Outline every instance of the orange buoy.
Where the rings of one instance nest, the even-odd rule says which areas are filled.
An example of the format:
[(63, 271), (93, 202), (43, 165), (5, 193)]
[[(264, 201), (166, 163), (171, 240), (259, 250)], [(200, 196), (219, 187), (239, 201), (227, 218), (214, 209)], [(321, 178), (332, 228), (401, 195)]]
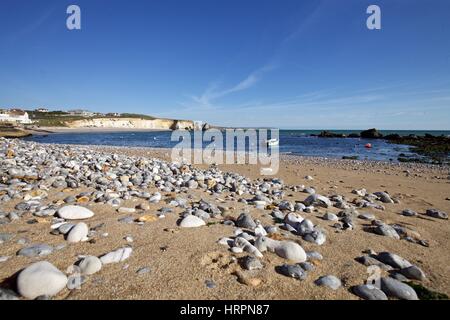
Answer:
[(372, 148), (372, 145), (369, 143), (368, 142), (365, 146), (365, 148), (369, 148), (368, 149)]

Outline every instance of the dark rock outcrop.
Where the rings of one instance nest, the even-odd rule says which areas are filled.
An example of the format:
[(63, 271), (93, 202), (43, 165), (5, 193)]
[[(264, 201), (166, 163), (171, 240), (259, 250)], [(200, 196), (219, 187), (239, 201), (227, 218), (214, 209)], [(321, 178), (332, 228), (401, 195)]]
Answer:
[(377, 139), (383, 138), (383, 136), (377, 129), (373, 128), (361, 132), (360, 135), (362, 138)]

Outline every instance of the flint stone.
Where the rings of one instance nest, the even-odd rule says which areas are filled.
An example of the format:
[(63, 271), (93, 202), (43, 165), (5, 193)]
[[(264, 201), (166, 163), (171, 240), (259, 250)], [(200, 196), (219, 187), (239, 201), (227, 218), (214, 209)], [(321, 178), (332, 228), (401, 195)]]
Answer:
[(386, 203), (394, 203), (394, 202), (391, 198), (389, 194), (385, 192), (375, 192), (374, 194), (379, 198), (381, 202)]
[(399, 281), (395, 279), (388, 277), (382, 277), (381, 280), (381, 289), (387, 296), (394, 297), (405, 300), (419, 300), (417, 295), (414, 289), (406, 284)]
[(121, 262), (127, 259), (128, 259), (132, 252), (132, 248), (130, 247), (124, 247), (108, 253), (100, 257), (100, 261), (104, 264), (116, 263)]
[(2, 288), (0, 288), (0, 301), (11, 300), (18, 300), (19, 298), (16, 294), (16, 293), (11, 290)]
[(402, 274), (408, 278), (410, 279), (422, 281), (425, 280), (426, 277), (424, 272), (418, 267), (414, 265), (409, 267), (401, 269), (400, 272)]
[(418, 215), (417, 212), (414, 211), (410, 209), (406, 209), (404, 210), (403, 210), (401, 214), (404, 216), (413, 217), (411, 216), (416, 216)]
[(263, 269), (263, 265), (258, 258), (251, 256), (246, 256), (243, 260), (243, 267), (247, 270), (258, 270)]
[(237, 218), (236, 223), (237, 226), (242, 228), (253, 229), (257, 226), (256, 224), (250, 215), (251, 214), (245, 213), (241, 213), (241, 215)]
[(374, 232), (377, 234), (390, 237), (399, 240), (400, 238), (400, 237), (396, 230), (393, 227), (386, 224), (382, 224), (382, 225), (377, 226), (374, 228)]
[(338, 221), (338, 219), (337, 215), (336, 215), (332, 213), (325, 213), (325, 215), (323, 217), (324, 220), (331, 221)]
[(46, 261), (42, 261), (31, 264), (18, 274), (17, 283), (18, 292), (24, 297), (30, 299), (34, 299), (40, 296), (53, 296), (57, 294), (65, 288), (68, 280), (65, 274), (63, 273), (50, 263)]
[(72, 205), (68, 205), (64, 207), (63, 207), (58, 210), (58, 215), (62, 218), (69, 220), (86, 219), (91, 217), (95, 214), (90, 210), (84, 207)]
[(355, 294), (361, 298), (367, 300), (388, 300), (388, 298), (384, 292), (378, 288), (374, 286), (369, 284), (364, 284), (366, 285), (359, 285), (352, 288), (354, 294)]
[(301, 268), (307, 272), (312, 271), (315, 269), (314, 265), (308, 262), (303, 262), (298, 264)]
[(68, 234), (67, 238), (67, 242), (74, 243), (86, 240), (89, 230), (89, 229), (86, 223), (80, 222), (73, 227)]
[(22, 256), (30, 257), (45, 256), (51, 254), (53, 251), (53, 247), (50, 246), (45, 244), (36, 244), (38, 245), (33, 245), (22, 249), (17, 252), (17, 255)]
[(87, 275), (91, 275), (101, 270), (102, 266), (102, 262), (101, 261), (98, 257), (94, 256), (88, 256), (84, 258), (83, 258), (79, 264), (80, 265), (78, 265), (82, 274)]
[(306, 270), (302, 269), (299, 265), (290, 265), (284, 264), (280, 267), (279, 267), (277, 271), (282, 274), (288, 277), (291, 277), (300, 280), (305, 280), (307, 276)]
[(333, 206), (331, 202), (327, 197), (317, 194), (314, 193), (307, 197), (303, 202), (306, 206), (316, 205), (319, 206), (326, 208)]
[(206, 224), (204, 220), (196, 216), (192, 215), (188, 215), (184, 218), (183, 218), (179, 225), (180, 227), (185, 228), (190, 228), (203, 226)]
[(332, 290), (336, 290), (341, 287), (341, 280), (336, 277), (332, 275), (326, 275), (328, 276), (323, 276), (316, 280), (315, 283), (316, 285), (321, 286), (326, 286), (332, 289)]
[(319, 260), (317, 261), (323, 260), (323, 257), (319, 252), (315, 251), (307, 251), (306, 253), (308, 261), (309, 260)]
[(378, 260), (395, 268), (401, 269), (409, 267), (413, 265), (410, 262), (403, 258), (395, 254), (394, 254), (387, 252), (381, 252), (376, 256), (374, 257)]
[(428, 209), (425, 214), (431, 217), (441, 219), (448, 220), (448, 214), (442, 211), (441, 211), (434, 209)]

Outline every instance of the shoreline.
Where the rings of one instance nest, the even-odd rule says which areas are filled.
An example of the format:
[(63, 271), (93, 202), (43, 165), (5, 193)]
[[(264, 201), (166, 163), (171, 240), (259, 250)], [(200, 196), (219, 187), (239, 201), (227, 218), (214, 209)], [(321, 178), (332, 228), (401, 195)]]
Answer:
[[(381, 140), (390, 145), (395, 149), (394, 145), (403, 146), (406, 152), (392, 155), (394, 162), (411, 163), (438, 164), (450, 165), (450, 138), (441, 136), (431, 136), (428, 134), (419, 137), (415, 136), (400, 136), (397, 134), (391, 134), (384, 137), (375, 129), (365, 131), (370, 133), (371, 137), (353, 136), (340, 136), (328, 131), (324, 131), (319, 135), (312, 134), (307, 136), (323, 139), (328, 139), (332, 138), (341, 139), (347, 139), (351, 138), (360, 139), (365, 139), (369, 142)], [(88, 134), (129, 133), (152, 132), (172, 132), (172, 130), (154, 129), (116, 128), (80, 128), (58, 127), (42, 127), (38, 129), (30, 129), (29, 133), (38, 136), (53, 134)], [(339, 155), (339, 158), (346, 159), (351, 159), (363, 161), (381, 161), (379, 160), (364, 159), (363, 155), (360, 160), (358, 155), (354, 155), (350, 150), (347, 155)], [(369, 147), (370, 149), (372, 145), (368, 142)]]
[(43, 134), (47, 134), (70, 133), (103, 133), (124, 132), (164, 132), (172, 130), (156, 129), (147, 129), (125, 128), (100, 128), (96, 127), (90, 128), (81, 128), (59, 127), (41, 127), (37, 130), (29, 129), (31, 131), (36, 131), (36, 135), (41, 134), (41, 129)]
[[(413, 168), (441, 171), (449, 170), (450, 175), (450, 164), (437, 164), (414, 162), (399, 162), (365, 159), (345, 159), (339, 158), (301, 155), (287, 152), (280, 152), (280, 160), (293, 164), (301, 161), (309, 163), (321, 164), (350, 165), (362, 165), (366, 164), (374, 167), (378, 166), (395, 168), (399, 168), (403, 170), (407, 170)], [(155, 153), (160, 156), (164, 155), (164, 160), (168, 161), (170, 160), (168, 156), (172, 153), (172, 148), (162, 147), (123, 146), (106, 145), (84, 144), (45, 143), (44, 142), (29, 141), (31, 142), (41, 144), (41, 145), (69, 147), (89, 148), (100, 151), (112, 151), (125, 153), (136, 152), (144, 156), (147, 153)], [(230, 164), (236, 166), (249, 164)]]

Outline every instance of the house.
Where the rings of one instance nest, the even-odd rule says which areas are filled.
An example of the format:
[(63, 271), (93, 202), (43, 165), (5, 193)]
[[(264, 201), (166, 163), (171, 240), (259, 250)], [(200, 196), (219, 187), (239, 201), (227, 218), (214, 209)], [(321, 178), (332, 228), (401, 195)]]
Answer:
[(34, 110), (37, 112), (39, 112), (46, 113), (50, 111), (46, 108), (38, 108)]
[(28, 113), (20, 109), (11, 109), (9, 110), (0, 110), (0, 122), (11, 122), (15, 123), (28, 124), (32, 123), (32, 122), (29, 117)]
[(107, 113), (106, 116), (111, 117), (118, 117), (122, 114), (115, 112), (113, 113)]
[(80, 109), (76, 109), (74, 110), (70, 110), (67, 112), (71, 115), (81, 116), (86, 117), (91, 117), (95, 115), (95, 114), (96, 113), (85, 110)]

